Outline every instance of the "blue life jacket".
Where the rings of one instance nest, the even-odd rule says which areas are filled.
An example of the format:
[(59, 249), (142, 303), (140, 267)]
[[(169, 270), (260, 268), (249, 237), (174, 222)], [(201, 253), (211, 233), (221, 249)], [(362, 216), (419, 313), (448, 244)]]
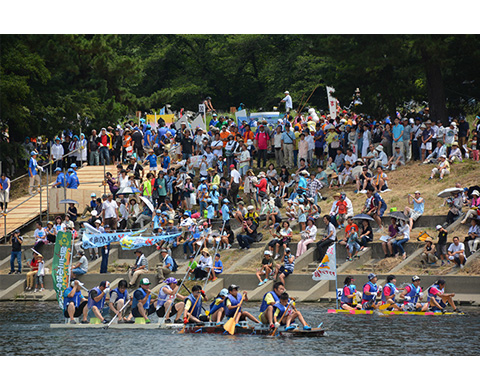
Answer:
[[(228, 294), (227, 299), (230, 300), (232, 306), (239, 304), (242, 299), (242, 294), (238, 293), (236, 298), (232, 294)], [(225, 313), (226, 317), (232, 317), (234, 316), (237, 309), (237, 308), (228, 309), (227, 305), (226, 307), (225, 305), (226, 310)], [(243, 311), (242, 310), (240, 306), (239, 312)]]
[[(351, 295), (355, 293), (356, 291), (355, 285), (350, 285), (348, 286), (344, 286), (344, 288), (342, 291), (341, 301), (342, 303), (351, 304), (353, 303), (353, 296), (352, 298), (348, 298), (347, 295)], [(349, 289), (349, 293), (347, 294), (345, 294), (345, 287), (346, 287)]]
[(388, 286), (391, 290), (392, 293), (393, 291), (393, 297), (389, 299), (392, 299), (395, 303), (395, 297), (394, 292), (396, 291), (396, 287), (395, 285), (391, 283), (387, 283), (382, 291), (382, 296), (381, 298), (382, 302), (386, 302), (387, 301), (387, 297), (385, 295), (385, 287)]
[(434, 284), (427, 289), (427, 294), (428, 300), (429, 302), (431, 298), (433, 298), (439, 302), (441, 301), (441, 298), (437, 297), (438, 296), (431, 293), (431, 288), (434, 287), (442, 294), (444, 293), (444, 289), (440, 289), (440, 287), (436, 284)]
[[(280, 302), (278, 302), (273, 305), (274, 306), (274, 310), (275, 312), (275, 308), (280, 310), (279, 311), (277, 318), (277, 321), (281, 321), (279, 320), (283, 317), (288, 305), (287, 303), (287, 306), (282, 305)], [(288, 303), (292, 302), (291, 301), (289, 298)]]
[(271, 294), (275, 302), (279, 302), (279, 298), (273, 290), (271, 291), (266, 293), (263, 297), (260, 308), (260, 312), (262, 313), (267, 309), (268, 305), (265, 299), (266, 295)]
[(214, 301), (211, 303), (209, 308), (210, 314), (211, 315), (213, 314), (221, 308), (225, 308), (226, 303), (226, 299), (225, 299), (219, 302), (221, 303), (216, 304), (217, 299), (221, 297), (216, 297)]
[(72, 290), (71, 286), (64, 291), (64, 299), (63, 306), (64, 310), (67, 308), (71, 301), (72, 303), (73, 301), (75, 308), (76, 308), (80, 306), (81, 300), (83, 297), (82, 293), (79, 291), (76, 292), (72, 298), (68, 297), (68, 295)]
[(418, 288), (416, 287), (412, 284), (409, 285), (410, 289), (410, 291), (404, 296), (408, 296), (412, 299), (409, 301), (405, 301), (405, 303), (409, 303), (408, 302), (416, 304), (418, 302), (420, 291), (421, 293), (421, 287), (419, 286)]
[[(136, 292), (139, 291), (142, 293), (142, 298), (141, 296), (140, 300), (144, 299), (147, 294), (143, 288), (139, 287), (135, 292), (133, 296), (132, 303), (132, 309), (137, 307), (138, 305), (139, 299), (136, 298), (135, 295)], [(144, 309), (148, 309), (150, 305), (151, 296), (150, 294), (145, 304), (143, 305)]]
[(202, 297), (200, 296), (196, 305), (195, 304), (195, 303), (197, 299), (193, 296), (192, 292), (185, 300), (185, 304), (189, 301), (190, 301), (192, 306), (190, 308), (188, 312), (192, 315), (197, 318), (199, 317), (201, 313), (202, 303)]
[(123, 299), (124, 301), (124, 303), (126, 303), (128, 298), (128, 292), (126, 288), (123, 294), (119, 291), (118, 287), (113, 290), (110, 291), (110, 299), (111, 297), (113, 292), (116, 292), (117, 294), (117, 299), (113, 302), (110, 300), (112, 303), (116, 303), (118, 300)]
[(366, 295), (364, 290), (365, 288), (365, 286), (369, 285), (370, 287), (370, 293), (375, 293), (378, 291), (378, 287), (377, 285), (372, 283), (370, 281), (364, 285), (362, 291), (363, 291), (362, 296), (362, 300), (363, 300), (367, 301), (374, 300), (376, 296), (376, 294), (370, 295)]
[[(90, 309), (94, 306), (95, 306), (100, 310), (102, 310), (104, 306), (105, 300), (105, 295), (97, 302), (95, 302), (93, 298), (92, 299), (90, 294), (89, 292), (88, 303), (88, 308)], [(102, 292), (99, 287), (96, 287), (89, 291), (95, 291), (97, 292), (97, 296), (98, 296), (103, 293)]]

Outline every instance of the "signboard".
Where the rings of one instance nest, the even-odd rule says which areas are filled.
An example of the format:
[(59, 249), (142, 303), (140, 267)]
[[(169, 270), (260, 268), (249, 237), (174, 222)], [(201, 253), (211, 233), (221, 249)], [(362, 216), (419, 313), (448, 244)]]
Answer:
[(199, 104), (199, 107), (198, 112), (201, 113), (205, 113), (205, 104)]

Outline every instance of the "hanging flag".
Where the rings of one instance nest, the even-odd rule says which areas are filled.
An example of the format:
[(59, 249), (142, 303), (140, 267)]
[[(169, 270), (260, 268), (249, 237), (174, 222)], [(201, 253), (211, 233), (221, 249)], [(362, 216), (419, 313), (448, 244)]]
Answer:
[(165, 113), (165, 106), (161, 109), (160, 110), (159, 115), (165, 115), (166, 111)]
[(327, 250), (325, 255), (315, 271), (312, 275), (312, 279), (316, 281), (325, 280), (336, 280), (336, 253), (335, 244), (332, 244)]
[(336, 108), (337, 103), (336, 99), (333, 95), (333, 94), (335, 91), (336, 90), (332, 87), (327, 87), (326, 86), (329, 109), (330, 117), (333, 119), (335, 119), (337, 110), (337, 106)]
[(63, 292), (68, 287), (69, 279), (69, 275), (72, 259), (73, 238), (71, 232), (67, 232), (59, 231), (57, 234), (54, 250), (52, 266), (52, 271), (53, 285), (60, 308), (63, 309)]
[(162, 241), (169, 241), (181, 235), (181, 233), (174, 234), (166, 234), (155, 236), (148, 237), (134, 236), (127, 236), (120, 240), (120, 245), (123, 250), (133, 250), (138, 249), (142, 247), (148, 246), (152, 246)]

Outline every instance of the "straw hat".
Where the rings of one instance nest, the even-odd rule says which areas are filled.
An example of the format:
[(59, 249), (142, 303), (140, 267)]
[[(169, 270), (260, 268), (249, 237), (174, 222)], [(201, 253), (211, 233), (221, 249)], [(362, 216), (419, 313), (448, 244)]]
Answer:
[(207, 248), (203, 248), (201, 251), (203, 253), (207, 253), (205, 254), (210, 255), (209, 250)]

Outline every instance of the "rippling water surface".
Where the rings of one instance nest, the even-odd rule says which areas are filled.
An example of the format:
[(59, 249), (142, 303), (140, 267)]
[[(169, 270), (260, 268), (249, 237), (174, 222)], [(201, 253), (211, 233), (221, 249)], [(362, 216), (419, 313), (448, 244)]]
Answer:
[[(298, 307), (312, 326), (317, 326), (321, 321), (328, 330), (326, 337), (314, 338), (289, 338), (257, 336), (240, 336), (175, 334), (173, 330), (50, 329), (50, 323), (63, 323), (63, 315), (55, 302), (42, 303), (38, 302), (12, 303), (0, 303), (0, 356), (11, 355), (73, 355), (109, 355), (212, 355), (286, 355), (290, 356), (325, 355), (480, 355), (480, 308), (466, 308), (466, 316), (440, 316), (436, 317), (361, 315), (326, 314), (327, 305), (301, 304)], [(258, 304), (248, 304), (247, 309), (254, 314), (258, 314)]]

